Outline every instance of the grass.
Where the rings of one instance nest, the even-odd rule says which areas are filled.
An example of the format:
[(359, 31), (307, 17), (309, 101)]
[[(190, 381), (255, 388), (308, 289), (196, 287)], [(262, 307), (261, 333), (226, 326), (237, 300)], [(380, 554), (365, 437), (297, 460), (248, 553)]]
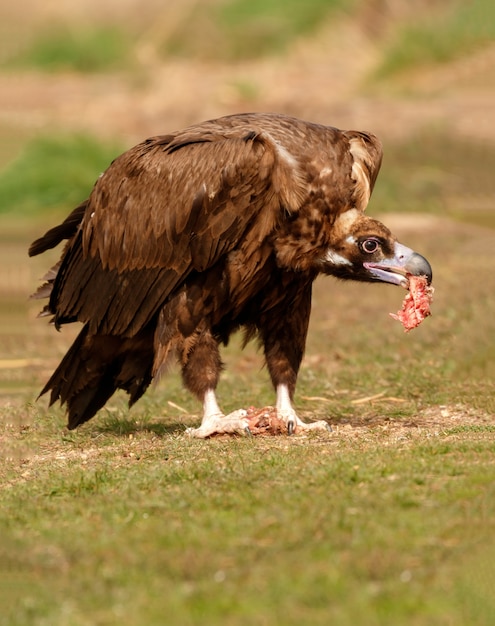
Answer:
[(0, 172), (0, 195), (2, 199), (0, 213), (32, 214), (40, 211), (53, 210), (62, 207), (66, 210), (77, 204), (88, 195), (99, 173), (108, 167), (112, 159), (122, 151), (116, 144), (105, 144), (87, 135), (75, 134), (67, 136), (41, 136), (32, 140), (24, 147), (23, 151)]
[[(489, 146), (452, 138), (446, 129), (432, 129), (407, 141), (386, 146), (385, 160), (369, 213), (383, 212), (403, 242), (425, 254), (433, 264), (436, 290), (433, 317), (408, 336), (385, 314), (398, 308), (403, 293), (387, 286), (342, 284), (327, 279), (317, 283), (306, 358), (299, 381), (296, 403), (302, 417), (329, 419), (335, 428), (332, 436), (191, 441), (182, 435), (185, 427), (199, 422), (199, 406), (182, 388), (175, 373), (128, 412), (122, 395), (114, 398), (98, 417), (76, 432), (65, 431), (63, 411), (33, 400), (71, 341), (73, 329), (57, 333), (35, 317), (36, 308), (24, 301), (51, 260), (25, 257), (34, 219), (54, 210), (62, 216), (86, 196), (98, 174), (120, 150), (83, 137), (35, 140), (0, 176), (3, 215), (0, 231), (1, 298), (0, 315), (0, 576), (0, 625), (90, 625), (218, 624), (274, 626), (278, 624), (456, 625), (493, 623), (495, 484), (494, 452), (495, 378), (494, 317), (495, 297), (492, 291), (493, 216), (490, 210), (495, 153)], [(219, 390), (225, 410), (274, 401), (254, 346), (241, 353), (237, 339), (224, 354), (227, 365)], [(409, 231), (398, 214), (420, 212), (433, 216)], [(443, 219), (446, 215), (467, 222), (464, 226)]]
[[(38, 34), (28, 37), (27, 44), (7, 46), (2, 63), (4, 68), (16, 70), (29, 68), (47, 72), (69, 71), (87, 73), (127, 70), (133, 66), (142, 46), (165, 58), (170, 55), (195, 59), (234, 62), (271, 56), (285, 52), (297, 40), (315, 35), (323, 24), (334, 21), (338, 29), (341, 14), (354, 15), (358, 21), (366, 3), (358, 0), (308, 0), (302, 3), (297, 0), (210, 0), (198, 4), (195, 0), (159, 9), (145, 5), (138, 14), (128, 13), (124, 28), (120, 23), (124, 14), (111, 21), (100, 15), (91, 27), (74, 26), (70, 22), (33, 27)], [(490, 44), (495, 36), (495, 18), (493, 4), (490, 0), (473, 0), (466, 2), (444, 0), (433, 7), (425, 8), (417, 19), (399, 18), (389, 28), (391, 34), (387, 42), (377, 41), (377, 47), (382, 48), (383, 59), (373, 78), (393, 76), (403, 71), (435, 63), (443, 63), (463, 56)], [(380, 22), (388, 19), (386, 13), (374, 17)], [(382, 12), (380, 7), (372, 12)]]
[(45, 72), (72, 71), (87, 73), (110, 71), (128, 67), (131, 59), (132, 42), (128, 36), (122, 31), (112, 27), (98, 26), (92, 29), (86, 29), (82, 28), (74, 29), (62, 26), (42, 31), (25, 47), (21, 47), (16, 54), (10, 56), (5, 59), (3, 65), (7, 68), (16, 70), (30, 68)]
[(460, 58), (492, 42), (495, 37), (495, 8), (491, 0), (473, 0), (469, 2), (446, 2), (443, 11), (430, 12), (411, 22), (400, 26), (394, 31), (392, 41), (385, 50), (383, 60), (376, 73), (375, 78), (382, 78), (395, 75), (403, 71), (433, 64), (444, 63)]
[(338, 0), (309, 0), (303, 3), (293, 0), (254, 0), (231, 0), (227, 2), (215, 2), (193, 7), (194, 11), (185, 12), (175, 30), (163, 37), (162, 48), (163, 54), (221, 61), (235, 61), (265, 57), (283, 52), (298, 38), (307, 36), (317, 31), (324, 21), (333, 18), (344, 6), (348, 9), (355, 4)]
[(263, 57), (284, 52), (293, 41), (316, 32), (325, 19), (332, 18), (340, 8), (348, 10), (356, 4), (337, 0), (308, 0), (303, 3), (293, 0), (271, 0), (267, 1), (231, 0), (227, 2), (210, 1), (201, 3), (185, 1), (179, 5), (155, 9), (145, 6), (140, 14), (128, 19), (125, 28), (96, 21), (92, 27), (72, 27), (68, 24), (38, 28), (39, 33), (22, 46), (11, 46), (12, 52), (3, 56), (3, 68), (16, 70), (30, 68), (46, 72), (69, 71), (84, 73), (106, 72), (127, 69), (133, 64), (142, 44), (165, 57), (169, 55), (229, 62)]
[(384, 160), (376, 188), (373, 193), (370, 208), (381, 212), (394, 212), (427, 213), (452, 217), (460, 220), (487, 226), (495, 226), (492, 208), (494, 189), (491, 172), (495, 165), (495, 147), (489, 143), (457, 137), (446, 128), (427, 128), (403, 141), (393, 143), (388, 141), (384, 148)]
[[(456, 437), (442, 434), (433, 439), (384, 451), (377, 436), (372, 442), (355, 439), (352, 446), (335, 440), (237, 440), (197, 443), (170, 434), (159, 442), (150, 430), (137, 431), (132, 438), (93, 428), (64, 439), (57, 435), (51, 417), (39, 415), (23, 436), (40, 442), (43, 459), (25, 461), (2, 490), (2, 539), (0, 550), (4, 581), (9, 583), (0, 624), (114, 624), (125, 618), (127, 625), (161, 624), (165, 613), (169, 624), (301, 624), (354, 624), (438, 623), (443, 624), (490, 623), (471, 619), (477, 612), (493, 619), (490, 596), (463, 573), (462, 563), (469, 562), (471, 574), (478, 560), (473, 557), (483, 544), (493, 550), (494, 492), (493, 439), (475, 432)], [(493, 575), (493, 563), (480, 554), (486, 574)], [(478, 602), (484, 592), (486, 607)]]
[(351, 3), (340, 0), (313, 0), (303, 3), (293, 0), (286, 1), (276, 0), (263, 1), (235, 0), (220, 6), (219, 13), (219, 20), (224, 33), (229, 33), (230, 40), (227, 56), (233, 58), (252, 58), (286, 50), (289, 44), (299, 37), (307, 36), (316, 31), (323, 22), (345, 6), (349, 9)]

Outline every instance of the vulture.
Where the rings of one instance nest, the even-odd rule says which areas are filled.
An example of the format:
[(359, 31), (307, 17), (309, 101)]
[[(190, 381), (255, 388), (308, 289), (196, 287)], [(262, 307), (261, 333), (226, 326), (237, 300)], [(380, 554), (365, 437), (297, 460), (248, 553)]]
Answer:
[(174, 133), (151, 137), (116, 158), (98, 179), (89, 196), (64, 220), (30, 245), (29, 256), (38, 255), (67, 239), (59, 262), (49, 271), (35, 296), (49, 300), (40, 315), (49, 315), (56, 328), (78, 321), (83, 328), (39, 395), (50, 392), (50, 405), (59, 400), (67, 409), (69, 430), (91, 419), (118, 388), (126, 391), (132, 406), (172, 359), (179, 362), (184, 386), (201, 401), (203, 409), (201, 425), (187, 430), (193, 436), (205, 439), (215, 434), (249, 432), (246, 411), (239, 409), (225, 416), (217, 402), (216, 389), (222, 367), (220, 348), (236, 330), (243, 329), (246, 341), (258, 338), (276, 395), (275, 411), (289, 434), (328, 427), (326, 420), (306, 423), (298, 417), (292, 402), (307, 335), (313, 282), (319, 274), (357, 281), (380, 281), (408, 288), (410, 276), (424, 276), (431, 283), (431, 267), (424, 257), (399, 242), (382, 223), (364, 214), (383, 158), (379, 138), (368, 132), (338, 129), (279, 114), (243, 113), (207, 121)]

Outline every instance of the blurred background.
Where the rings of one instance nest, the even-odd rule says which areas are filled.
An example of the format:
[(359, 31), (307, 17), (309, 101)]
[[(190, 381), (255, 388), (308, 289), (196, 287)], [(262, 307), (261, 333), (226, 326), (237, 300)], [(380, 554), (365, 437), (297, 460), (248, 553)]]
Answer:
[[(36, 365), (47, 324), (37, 321), (26, 297), (52, 259), (27, 260), (26, 246), (87, 196), (97, 176), (117, 154), (150, 135), (169, 132), (195, 122), (239, 111), (276, 111), (343, 128), (369, 129), (384, 141), (385, 158), (369, 212), (380, 217), (402, 238), (432, 257), (437, 283), (437, 334), (426, 335), (431, 343), (465, 325), (478, 333), (458, 346), (474, 376), (492, 376), (494, 356), (485, 339), (493, 330), (493, 274), (491, 270), (495, 221), (495, 3), (491, 0), (69, 0), (26, 0), (0, 4), (0, 310), (2, 385), (10, 401), (12, 386), (25, 378), (16, 368)], [(382, 292), (378, 287), (364, 306), (383, 311)], [(60, 337), (52, 332), (45, 354), (51, 354)], [(386, 306), (399, 305), (397, 292)]]

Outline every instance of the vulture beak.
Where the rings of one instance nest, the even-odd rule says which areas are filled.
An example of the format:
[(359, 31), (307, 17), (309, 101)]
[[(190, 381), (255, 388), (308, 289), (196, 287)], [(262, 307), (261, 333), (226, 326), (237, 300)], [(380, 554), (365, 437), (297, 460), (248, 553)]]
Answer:
[(428, 261), (421, 255), (415, 252), (411, 249), (399, 243), (395, 243), (394, 250), (394, 256), (391, 258), (384, 259), (375, 263), (371, 262), (364, 263), (364, 266), (369, 272), (373, 278), (385, 282), (401, 286), (407, 289), (409, 285), (408, 276), (426, 276), (429, 285), (432, 280), (432, 269)]

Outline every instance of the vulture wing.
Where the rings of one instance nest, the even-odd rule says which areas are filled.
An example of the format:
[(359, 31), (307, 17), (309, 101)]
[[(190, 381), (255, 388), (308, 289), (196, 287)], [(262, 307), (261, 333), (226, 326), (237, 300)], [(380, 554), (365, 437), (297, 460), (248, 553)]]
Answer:
[[(192, 272), (201, 272), (214, 265), (224, 255), (236, 247), (249, 229), (252, 233), (251, 242), (257, 246), (275, 226), (282, 206), (287, 213), (296, 210), (305, 196), (304, 179), (270, 135), (251, 126), (244, 129), (208, 130), (191, 128), (183, 133), (149, 139), (117, 158), (97, 182), (84, 208), (81, 225), (67, 246), (52, 289), (49, 306), (57, 325), (77, 320), (89, 323), (89, 332), (133, 336), (154, 316), (159, 308)], [(71, 222), (63, 232), (73, 232)], [(52, 232), (53, 242), (62, 234)]]

